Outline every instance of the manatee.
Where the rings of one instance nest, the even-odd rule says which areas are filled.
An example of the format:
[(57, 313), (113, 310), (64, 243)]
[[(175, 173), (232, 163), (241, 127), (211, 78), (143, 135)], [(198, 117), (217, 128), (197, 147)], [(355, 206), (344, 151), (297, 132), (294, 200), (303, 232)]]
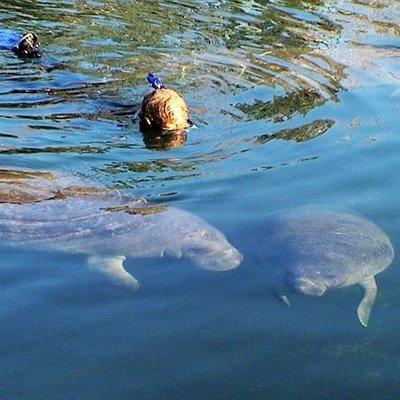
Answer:
[[(363, 326), (367, 326), (371, 310), (377, 294), (377, 286), (374, 276), (389, 266), (394, 258), (394, 250), (388, 236), (372, 222), (356, 215), (340, 212), (311, 209), (306, 208), (273, 213), (266, 219), (264, 227), (268, 236), (268, 249), (270, 265), (276, 273), (275, 277), (280, 283), (293, 288), (304, 295), (321, 296), (329, 289), (340, 288), (358, 284), (364, 289), (364, 295), (358, 307), (357, 312), (359, 320)], [(290, 304), (287, 296), (282, 293), (282, 287), (278, 286), (283, 302)]]
[(50, 199), (77, 196), (84, 196), (88, 195), (92, 196), (96, 194), (103, 195), (107, 193), (107, 188), (92, 186), (84, 180), (67, 174), (56, 174), (46, 171), (30, 170), (32, 169), (10, 168), (0, 168), (0, 203), (14, 203), (18, 204), (38, 202)]
[(17, 32), (3, 28), (0, 28), (0, 48), (10, 50), (20, 57), (27, 58), (34, 58), (41, 57), (39, 36), (36, 33), (30, 32), (22, 35)]
[(91, 194), (89, 190), (84, 196), (71, 195), (32, 203), (0, 203), (0, 243), (4, 246), (26, 246), (40, 250), (51, 250), (86, 255), (89, 266), (106, 274), (117, 282), (125, 284), (135, 288), (139, 286), (138, 281), (124, 268), (123, 263), (126, 257), (162, 257), (166, 255), (178, 258), (185, 257), (206, 270), (223, 271), (237, 268), (244, 257), (233, 247), (222, 233), (198, 217), (188, 212), (164, 205), (151, 205), (141, 198), (124, 195), (117, 191)]

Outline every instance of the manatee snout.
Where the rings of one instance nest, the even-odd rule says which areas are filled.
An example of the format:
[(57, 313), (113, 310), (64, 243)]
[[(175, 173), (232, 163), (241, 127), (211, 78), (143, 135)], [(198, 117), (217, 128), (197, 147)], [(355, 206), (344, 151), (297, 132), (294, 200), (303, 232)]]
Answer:
[(197, 261), (199, 265), (205, 269), (219, 271), (225, 271), (229, 270), (234, 269), (240, 265), (243, 259), (242, 255), (239, 251), (232, 247), (231, 247), (222, 251), (214, 252), (208, 254), (204, 254)]
[(301, 293), (306, 295), (317, 296), (322, 296), (325, 292), (327, 288), (326, 285), (324, 285), (318, 282), (316, 282), (308, 278), (297, 278), (292, 281), (292, 284), (295, 290)]
[(184, 239), (181, 241), (182, 245), (181, 247), (183, 256), (190, 259), (196, 264), (204, 269), (218, 271), (225, 271), (237, 268), (243, 260), (243, 256), (227, 239), (221, 232), (208, 225), (205, 225), (203, 221), (201, 224), (199, 222), (198, 228), (188, 235), (185, 235)]
[(186, 251), (186, 256), (201, 267), (208, 270), (221, 271), (225, 271), (229, 270), (234, 269), (240, 265), (243, 259), (242, 254), (232, 246), (229, 245), (221, 249), (216, 250), (211, 248), (192, 248)]

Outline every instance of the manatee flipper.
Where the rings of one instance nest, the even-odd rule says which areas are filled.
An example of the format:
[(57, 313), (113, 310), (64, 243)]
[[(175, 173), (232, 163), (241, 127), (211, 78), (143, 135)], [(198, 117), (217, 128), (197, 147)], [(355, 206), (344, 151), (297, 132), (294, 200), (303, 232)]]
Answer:
[(288, 297), (284, 294), (280, 294), (279, 297), (279, 298), (283, 303), (289, 307), (291, 307), (291, 303)]
[(284, 304), (289, 307), (291, 307), (291, 303), (287, 294), (287, 287), (281, 284), (275, 284), (272, 291), (274, 296), (280, 301)]
[(372, 306), (373, 306), (377, 293), (377, 287), (375, 279), (372, 275), (362, 280), (359, 284), (363, 287), (364, 291), (364, 296), (357, 309), (357, 314), (361, 324), (365, 327), (367, 327), (368, 322)]
[(123, 268), (123, 263), (126, 258), (125, 256), (112, 256), (107, 257), (99, 256), (90, 256), (88, 259), (88, 263), (90, 267), (99, 271), (107, 275), (116, 282), (125, 285), (129, 286), (136, 290), (140, 287), (139, 282), (128, 272)]

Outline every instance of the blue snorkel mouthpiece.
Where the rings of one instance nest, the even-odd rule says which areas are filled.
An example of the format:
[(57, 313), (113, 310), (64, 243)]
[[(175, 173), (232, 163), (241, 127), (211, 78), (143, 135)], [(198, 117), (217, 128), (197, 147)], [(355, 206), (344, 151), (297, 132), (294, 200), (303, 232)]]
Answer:
[(150, 73), (147, 76), (147, 80), (149, 83), (155, 90), (162, 89), (165, 87), (163, 83), (161, 82), (157, 76)]

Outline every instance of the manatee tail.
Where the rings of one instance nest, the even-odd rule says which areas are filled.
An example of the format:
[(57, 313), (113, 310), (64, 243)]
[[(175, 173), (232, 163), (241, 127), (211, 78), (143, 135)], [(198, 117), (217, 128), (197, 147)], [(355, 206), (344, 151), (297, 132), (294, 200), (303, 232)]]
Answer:
[(367, 327), (370, 314), (371, 310), (376, 298), (377, 292), (377, 287), (375, 279), (373, 276), (365, 278), (362, 282), (361, 280), (360, 284), (364, 290), (364, 296), (358, 307), (357, 312), (358, 317), (361, 324), (365, 327)]
[(125, 256), (114, 256), (110, 257), (96, 256), (90, 256), (88, 259), (88, 263), (90, 267), (99, 271), (107, 275), (111, 278), (117, 283), (125, 285), (137, 290), (140, 286), (138, 281), (128, 272), (123, 268), (123, 263), (126, 258)]

